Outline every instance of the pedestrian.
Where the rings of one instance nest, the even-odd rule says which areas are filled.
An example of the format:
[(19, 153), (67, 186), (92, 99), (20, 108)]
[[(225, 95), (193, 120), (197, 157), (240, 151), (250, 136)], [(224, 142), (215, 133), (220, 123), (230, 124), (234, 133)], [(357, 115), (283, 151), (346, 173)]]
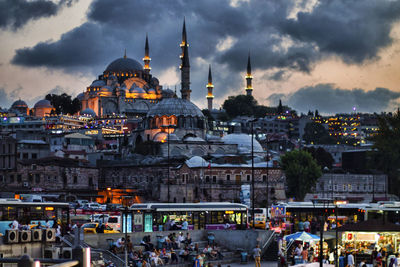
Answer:
[(303, 249), (301, 253), (302, 258), (303, 262), (303, 263), (307, 263), (308, 257), (308, 251), (307, 249)]
[(356, 266), (355, 265), (353, 253), (350, 253), (347, 258), (347, 266), (352, 267)]
[(260, 250), (259, 245), (257, 245), (253, 250), (253, 255), (255, 262), (255, 267), (261, 267), (260, 261), (261, 257), (261, 248)]
[(181, 229), (184, 230), (188, 230), (188, 223), (185, 218), (184, 221), (183, 221)]

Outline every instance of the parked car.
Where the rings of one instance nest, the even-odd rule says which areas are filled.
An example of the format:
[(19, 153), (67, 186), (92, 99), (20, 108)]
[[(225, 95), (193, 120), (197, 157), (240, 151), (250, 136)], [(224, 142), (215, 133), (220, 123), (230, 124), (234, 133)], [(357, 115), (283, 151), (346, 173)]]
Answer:
[(110, 203), (108, 203), (107, 206), (107, 210), (114, 211), (121, 210), (119, 209), (123, 207), (123, 205), (122, 204)]
[(95, 214), (90, 217), (92, 217), (92, 221), (94, 222), (98, 222), (107, 223), (110, 216), (109, 214)]
[(84, 205), (89, 203), (89, 201), (87, 200), (76, 200), (75, 204), (76, 203), (77, 204), (76, 208), (82, 208)]
[[(98, 223), (88, 223), (84, 224), (80, 227), (84, 229), (84, 233), (91, 233), (95, 234), (98, 233), (100, 224)], [(110, 227), (107, 225), (105, 225), (104, 228), (104, 232), (105, 234), (110, 233), (119, 233), (119, 231), (114, 230)]]
[(109, 226), (113, 229), (119, 231), (121, 230), (121, 216), (109, 216), (108, 220), (107, 221), (107, 225)]
[(100, 207), (102, 211), (106, 211), (107, 209), (107, 205), (105, 204), (101, 204)]
[(91, 203), (87, 203), (81, 208), (85, 210), (96, 211), (101, 211), (101, 207), (99, 203), (93, 202)]

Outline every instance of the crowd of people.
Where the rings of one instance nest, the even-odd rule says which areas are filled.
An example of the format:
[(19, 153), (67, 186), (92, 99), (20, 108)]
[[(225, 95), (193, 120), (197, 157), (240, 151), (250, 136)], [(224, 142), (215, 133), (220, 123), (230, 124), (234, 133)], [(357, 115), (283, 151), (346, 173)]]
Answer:
[(201, 267), (205, 266), (205, 262), (216, 260), (222, 260), (223, 256), (219, 248), (215, 242), (208, 244), (203, 248), (199, 248), (199, 243), (193, 242), (189, 231), (185, 234), (181, 232), (178, 234), (174, 233), (164, 236), (158, 236), (157, 241), (153, 243), (149, 234), (142, 239), (139, 245), (134, 246), (129, 236), (125, 239), (124, 237), (119, 238), (111, 247), (111, 251), (116, 254), (124, 253), (125, 249), (127, 250), (129, 261), (136, 267), (152, 267), (161, 265), (193, 262)]

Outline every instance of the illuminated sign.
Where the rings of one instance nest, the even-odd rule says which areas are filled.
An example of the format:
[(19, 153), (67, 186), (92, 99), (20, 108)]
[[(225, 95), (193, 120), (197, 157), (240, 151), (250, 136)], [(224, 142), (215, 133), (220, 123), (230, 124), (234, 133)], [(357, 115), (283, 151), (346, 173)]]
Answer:
[(225, 211), (225, 214), (234, 214), (234, 211)]
[(85, 135), (97, 135), (98, 134), (98, 130), (89, 130), (85, 132)]
[(45, 210), (48, 211), (53, 211), (54, 209), (54, 207), (45, 207)]

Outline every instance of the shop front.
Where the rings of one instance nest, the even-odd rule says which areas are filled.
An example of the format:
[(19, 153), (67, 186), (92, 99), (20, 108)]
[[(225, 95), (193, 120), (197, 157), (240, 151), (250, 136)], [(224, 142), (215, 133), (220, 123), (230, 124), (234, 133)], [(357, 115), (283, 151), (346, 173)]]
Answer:
[(341, 233), (339, 242), (341, 250), (340, 255), (346, 255), (350, 253), (354, 253), (356, 264), (363, 262), (368, 264), (372, 264), (373, 259), (372, 255), (374, 250), (381, 251), (379, 250), (385, 251), (386, 256), (389, 256), (399, 252), (400, 238), (400, 225), (390, 223), (379, 220), (369, 220), (354, 224), (349, 224), (337, 229)]

